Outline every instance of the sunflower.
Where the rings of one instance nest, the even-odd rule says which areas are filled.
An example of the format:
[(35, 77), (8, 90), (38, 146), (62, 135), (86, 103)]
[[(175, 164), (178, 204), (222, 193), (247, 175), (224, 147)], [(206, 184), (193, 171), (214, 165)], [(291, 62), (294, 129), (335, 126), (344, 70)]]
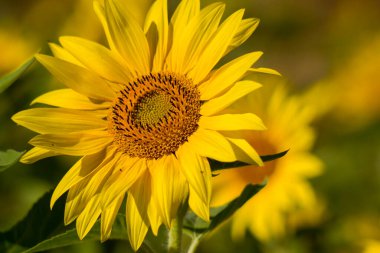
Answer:
[(375, 253), (380, 251), (380, 241), (372, 240), (367, 240), (365, 243), (364, 250), (361, 252), (366, 253)]
[(263, 166), (254, 168), (248, 166), (221, 171), (219, 175), (213, 178), (213, 194), (211, 205), (218, 206), (226, 203), (238, 196), (244, 187), (250, 183), (259, 184), (268, 179), (265, 187), (236, 212), (232, 219), (232, 234), (235, 239), (243, 238), (246, 228), (259, 239), (265, 241), (281, 236), (285, 233), (287, 224), (286, 215), (296, 211), (300, 208), (316, 205), (316, 199), (312, 188), (307, 179), (315, 176), (321, 173), (321, 161), (311, 153), (310, 149), (314, 139), (314, 133), (310, 124), (317, 111), (310, 106), (305, 106), (300, 97), (288, 97), (284, 86), (277, 84), (264, 87), (259, 91), (244, 98), (234, 103), (235, 111), (243, 112), (240, 107), (245, 104), (247, 110), (255, 110), (266, 124), (268, 130), (259, 132), (243, 131), (240, 136), (246, 139), (262, 155), (278, 153), (291, 148), (285, 157), (267, 163)]
[[(244, 10), (237, 11), (221, 22), (225, 6), (221, 3), (214, 3), (201, 9), (199, 0), (182, 0), (169, 21), (166, 0), (156, 0), (147, 11), (141, 7), (140, 14), (130, 10), (127, 4), (122, 4), (117, 0), (106, 0), (102, 3), (95, 1), (94, 8), (104, 28), (110, 48), (78, 37), (60, 37), (60, 44), (50, 44), (54, 57), (40, 54), (35, 57), (60, 82), (68, 87), (43, 94), (31, 103), (43, 103), (52, 107), (28, 109), (15, 114), (12, 118), (15, 122), (38, 133), (29, 143), (34, 146), (20, 160), (25, 163), (31, 163), (46, 157), (58, 155), (67, 155), (80, 157), (59, 183), (52, 195), (51, 206), (68, 190), (64, 218), (65, 225), (75, 221), (79, 237), (83, 239), (100, 216), (102, 241), (109, 238), (112, 226), (121, 204), (126, 197), (126, 219), (129, 238), (132, 246), (135, 250), (139, 248), (149, 228), (156, 234), (161, 224), (171, 227), (179, 209), (188, 203), (190, 209), (205, 221), (209, 221), (209, 209), (211, 194), (211, 171), (208, 158), (224, 162), (240, 160), (252, 164), (262, 165), (262, 161), (255, 150), (244, 139), (225, 136), (222, 131), (259, 130), (265, 129), (261, 120), (254, 113), (234, 114), (219, 113), (238, 99), (260, 87), (258, 82), (243, 79), (248, 71), (268, 71), (264, 69), (252, 69), (252, 65), (260, 58), (261, 52), (247, 53), (215, 69), (220, 59), (247, 39), (258, 25), (258, 20), (253, 18), (243, 19)], [(146, 17), (143, 21), (139, 20), (141, 13)]]

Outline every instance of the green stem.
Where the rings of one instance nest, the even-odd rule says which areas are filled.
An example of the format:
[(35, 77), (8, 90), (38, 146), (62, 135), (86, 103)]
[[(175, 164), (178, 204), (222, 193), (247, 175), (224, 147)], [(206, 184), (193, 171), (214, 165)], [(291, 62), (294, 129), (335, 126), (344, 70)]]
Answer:
[(171, 227), (169, 231), (168, 238), (168, 253), (181, 253), (182, 237), (183, 229), (182, 231), (183, 224), (183, 220), (187, 211), (188, 207), (187, 202), (186, 200), (185, 204), (180, 207), (177, 212), (177, 216), (172, 222)]
[(190, 245), (187, 251), (187, 253), (194, 253), (199, 243), (200, 237), (202, 237), (197, 235), (193, 237)]
[(168, 252), (171, 253), (179, 253), (181, 252), (182, 232), (182, 219), (181, 219), (178, 217), (172, 221), (171, 229), (169, 230), (168, 247)]

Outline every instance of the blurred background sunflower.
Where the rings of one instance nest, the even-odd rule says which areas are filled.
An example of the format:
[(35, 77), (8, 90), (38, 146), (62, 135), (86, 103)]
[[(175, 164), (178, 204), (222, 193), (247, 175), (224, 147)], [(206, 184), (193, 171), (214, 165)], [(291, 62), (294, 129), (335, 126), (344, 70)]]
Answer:
[[(229, 57), (225, 61), (242, 54), (257, 50), (264, 51), (265, 55), (256, 66), (266, 66), (279, 70), (283, 78), (262, 76), (263, 89), (278, 82), (284, 82), (290, 97), (303, 95), (303, 103), (318, 109), (318, 114), (311, 125), (316, 137), (314, 146), (308, 150), (324, 164), (324, 174), (307, 180), (317, 199), (286, 215), (287, 229), (279, 236), (271, 236), (271, 240), (262, 240), (261, 236), (249, 229), (237, 242), (231, 238), (231, 221), (208, 236), (196, 252), (337, 252), (378, 252), (380, 237), (380, 105), (378, 97), (380, 93), (380, 2), (375, 0), (352, 1), (348, 0), (311, 0), (307, 1), (253, 0), (237, 0), (227, 2), (226, 16), (239, 8), (246, 8), (246, 16), (260, 18), (261, 22), (254, 35)], [(61, 1), (39, 0), (32, 1), (18, 0), (1, 0), (0, 5), (0, 75), (7, 73), (38, 51), (47, 52), (47, 42), (55, 42), (60, 35), (77, 35), (89, 39), (104, 42), (104, 36), (92, 8), (92, 0), (69, 0)], [(56, 185), (66, 170), (74, 161), (66, 157), (44, 159), (32, 165), (18, 164), (0, 174), (0, 230), (6, 230), (23, 217), (38, 198)], [(29, 148), (25, 141), (31, 138), (32, 133), (12, 123), (10, 117), (16, 112), (27, 108), (32, 100), (40, 94), (59, 87), (43, 69), (35, 64), (22, 78), (0, 95), (0, 150), (11, 148), (21, 151)], [(127, 242), (111, 241), (104, 244), (90, 242), (51, 251), (56, 252), (125, 252)], [(277, 162), (284, 163), (292, 158), (290, 154)], [(214, 1), (204, 0), (202, 6)], [(264, 223), (262, 229), (270, 229)], [(288, 143), (290, 151), (293, 143)], [(178, 4), (173, 0), (172, 7)]]

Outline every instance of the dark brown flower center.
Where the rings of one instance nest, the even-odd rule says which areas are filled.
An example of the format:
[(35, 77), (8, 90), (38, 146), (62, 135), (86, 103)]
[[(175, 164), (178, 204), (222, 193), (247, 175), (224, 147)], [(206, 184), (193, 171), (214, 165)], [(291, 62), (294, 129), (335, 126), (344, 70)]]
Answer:
[(163, 73), (158, 73), (142, 76), (127, 84), (120, 92), (118, 96), (110, 110), (109, 117), (109, 130), (114, 136), (114, 143), (118, 144), (119, 150), (127, 154), (131, 157), (136, 157), (150, 159), (157, 159), (175, 152), (197, 129), (200, 116), (200, 94), (196, 86), (194, 86), (191, 79), (172, 73), (167, 72)]

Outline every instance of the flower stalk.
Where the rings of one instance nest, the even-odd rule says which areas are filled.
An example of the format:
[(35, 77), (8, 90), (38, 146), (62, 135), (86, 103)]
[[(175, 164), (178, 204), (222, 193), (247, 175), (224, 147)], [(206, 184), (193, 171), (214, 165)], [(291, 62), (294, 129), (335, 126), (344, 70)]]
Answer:
[(182, 219), (179, 217), (178, 217), (172, 221), (172, 225), (169, 231), (168, 240), (168, 252), (171, 253), (179, 253), (181, 252), (182, 232)]
[(182, 244), (183, 222), (186, 213), (188, 209), (188, 206), (187, 201), (181, 206), (180, 206), (177, 212), (177, 216), (176, 218), (172, 220), (171, 227), (169, 230), (168, 235), (168, 252), (171, 253), (179, 253), (181, 252)]

